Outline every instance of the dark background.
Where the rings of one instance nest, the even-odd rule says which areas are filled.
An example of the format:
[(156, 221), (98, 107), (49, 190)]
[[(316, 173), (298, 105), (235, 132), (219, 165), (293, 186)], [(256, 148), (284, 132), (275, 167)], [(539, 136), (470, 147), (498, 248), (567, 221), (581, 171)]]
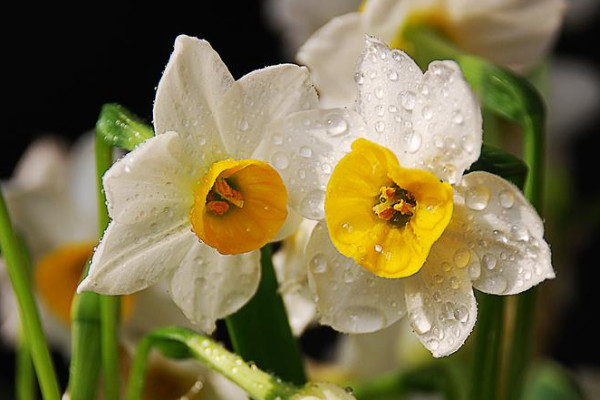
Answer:
[[(155, 88), (171, 53), (175, 37), (181, 33), (207, 39), (217, 51), (236, 78), (252, 70), (283, 61), (278, 35), (265, 25), (259, 1), (230, 1), (216, 2), (167, 2), (155, 7), (148, 2), (142, 8), (114, 2), (87, 3), (74, 7), (51, 5), (19, 5), (12, 11), (3, 13), (5, 19), (14, 23), (15, 28), (9, 30), (5, 27), (2, 36), (3, 66), (4, 72), (1, 95), (5, 102), (2, 113), (0, 133), (0, 179), (8, 179), (23, 150), (36, 138), (48, 133), (57, 134), (70, 142), (94, 126), (101, 105), (108, 102), (119, 102), (150, 122)], [(598, 147), (596, 138), (600, 121), (597, 114), (596, 119), (580, 124), (572, 139), (563, 146), (564, 167), (573, 183), (571, 197), (573, 220), (586, 222), (581, 226), (569, 227), (570, 237), (557, 235), (554, 241), (560, 241), (560, 247), (576, 249), (569, 274), (574, 279), (566, 309), (552, 320), (554, 333), (546, 349), (556, 360), (575, 370), (585, 364), (599, 366), (597, 335), (591, 325), (598, 317), (599, 296), (594, 292), (598, 279), (599, 259), (595, 252), (599, 247)], [(562, 33), (558, 40), (555, 54), (561, 57), (568, 56), (587, 61), (598, 71), (596, 37), (599, 24), (593, 20), (586, 24), (576, 23)], [(1, 388), (11, 386), (14, 359), (11, 351), (0, 345), (0, 397), (5, 398)], [(316, 346), (321, 335), (312, 333), (305, 347)]]

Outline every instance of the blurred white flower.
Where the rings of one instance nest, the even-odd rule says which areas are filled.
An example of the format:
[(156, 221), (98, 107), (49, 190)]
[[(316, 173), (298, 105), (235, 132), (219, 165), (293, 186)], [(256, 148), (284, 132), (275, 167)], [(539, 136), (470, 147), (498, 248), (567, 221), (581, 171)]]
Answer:
[(481, 56), (495, 63), (522, 72), (527, 70), (541, 60), (549, 49), (561, 25), (565, 7), (564, 0), (537, 0), (533, 1), (511, 0), (486, 0), (474, 2), (461, 0), (368, 0), (360, 11), (349, 13), (335, 18), (314, 33), (298, 51), (297, 58), (299, 62), (309, 66), (324, 106), (344, 106), (351, 103), (356, 96), (352, 80), (357, 59), (360, 55), (364, 34), (375, 36), (395, 47), (411, 53), (403, 36), (408, 26), (419, 24), (427, 24), (440, 31), (468, 53)]
[(316, 93), (310, 82), (307, 69), (289, 64), (273, 66), (254, 71), (235, 81), (218, 55), (206, 41), (179, 35), (174, 51), (158, 86), (154, 110), (155, 136), (143, 143), (109, 169), (103, 178), (111, 222), (93, 257), (89, 275), (78, 289), (110, 294), (125, 294), (139, 291), (165, 278), (169, 281), (171, 296), (190, 321), (206, 332), (213, 332), (216, 321), (238, 310), (254, 295), (260, 279), (259, 248), (292, 232), (298, 219), (291, 211), (288, 216), (286, 187), (278, 173), (265, 160), (273, 123), (291, 113), (315, 107), (317, 103)]
[(515, 185), (487, 172), (462, 173), (479, 157), (482, 138), (480, 109), (458, 66), (452, 61), (432, 62), (425, 75), (404, 52), (390, 49), (377, 39), (369, 38), (358, 68), (358, 92), (357, 111), (336, 109), (298, 112), (282, 122), (279, 130), (283, 144), (276, 149), (289, 161), (285, 168), (276, 166), (283, 177), (297, 177), (289, 182), (290, 204), (306, 218), (319, 220), (307, 246), (309, 283), (315, 294), (321, 322), (342, 332), (357, 333), (374, 332), (389, 326), (407, 313), (413, 329), (423, 344), (437, 357), (450, 354), (460, 348), (472, 330), (477, 313), (473, 287), (486, 293), (507, 295), (521, 292), (553, 276), (548, 245), (543, 238), (543, 222)]
[[(19, 162), (11, 179), (2, 186), (14, 226), (22, 235), (33, 265), (32, 275), (35, 293), (38, 300), (45, 331), (51, 344), (66, 354), (70, 353), (70, 338), (69, 334), (71, 303), (87, 260), (91, 257), (98, 236), (97, 219), (96, 180), (94, 157), (94, 134), (85, 134), (69, 151), (55, 139), (47, 138), (36, 141), (27, 150)], [(123, 308), (123, 338), (136, 339), (154, 327), (174, 324), (185, 325), (186, 320), (178, 309), (169, 301), (165, 289), (157, 287), (139, 293), (136, 297), (125, 298)], [(0, 304), (2, 336), (11, 344), (16, 344), (19, 327), (18, 307), (8, 277), (4, 270), (4, 261), (0, 259)]]

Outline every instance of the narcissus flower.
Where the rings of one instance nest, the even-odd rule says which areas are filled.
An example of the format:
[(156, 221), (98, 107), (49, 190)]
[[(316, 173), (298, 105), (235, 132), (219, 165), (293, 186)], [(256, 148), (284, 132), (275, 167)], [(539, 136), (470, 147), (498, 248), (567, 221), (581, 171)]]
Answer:
[(427, 0), (370, 0), (365, 2), (360, 11), (349, 13), (335, 18), (314, 33), (300, 49), (297, 55), (298, 62), (309, 66), (315, 83), (324, 101), (327, 106), (344, 106), (355, 97), (352, 81), (355, 65), (354, 60), (360, 55), (364, 34), (372, 35), (380, 38), (395, 48), (411, 53), (404, 36), (408, 27), (417, 24), (426, 24), (439, 31), (468, 53), (481, 56), (493, 62), (523, 72), (539, 62), (547, 52), (561, 25), (565, 4), (563, 0), (540, 0), (530, 1), (508, 0), (457, 1)]
[(277, 120), (291, 113), (317, 106), (317, 95), (309, 80), (307, 69), (293, 65), (278, 65), (251, 72), (236, 82), (218, 55), (207, 42), (186, 36), (178, 36), (174, 51), (158, 86), (154, 110), (155, 136), (143, 143), (115, 164), (104, 176), (104, 185), (108, 201), (108, 210), (112, 221), (94, 255), (89, 275), (78, 289), (111, 294), (124, 294), (139, 291), (164, 278), (169, 279), (171, 297), (190, 320), (206, 332), (214, 330), (215, 320), (235, 312), (255, 293), (260, 277), (259, 248), (285, 234), (284, 221), (298, 221), (293, 215), (288, 219), (286, 186), (276, 170), (264, 161), (271, 144), (271, 126)]
[(554, 275), (540, 217), (515, 186), (497, 176), (484, 172), (463, 173), (479, 157), (482, 138), (480, 109), (458, 66), (452, 61), (433, 62), (424, 74), (404, 52), (390, 49), (377, 39), (368, 38), (359, 66), (357, 113), (347, 109), (316, 110), (296, 113), (284, 121), (279, 129), (282, 157), (289, 159), (289, 167), (278, 169), (283, 177), (296, 177), (290, 184), (290, 203), (308, 218), (319, 220), (307, 245), (309, 281), (315, 295), (321, 322), (347, 333), (373, 332), (385, 328), (407, 314), (414, 331), (434, 356), (448, 355), (458, 349), (472, 330), (477, 312), (473, 288), (492, 294), (513, 294), (521, 292)]
[[(44, 328), (52, 345), (65, 353), (70, 353), (70, 345), (71, 303), (83, 271), (97, 241), (97, 205), (95, 191), (94, 137), (91, 133), (83, 136), (69, 151), (57, 140), (50, 138), (39, 139), (30, 146), (17, 165), (14, 176), (2, 186), (14, 225), (21, 234), (28, 249), (33, 266), (32, 274), (35, 293), (39, 304)], [(123, 301), (123, 338), (136, 339), (156, 326), (176, 324), (185, 324), (186, 320), (172, 302), (165, 302), (166, 293), (162, 288), (155, 287), (144, 291), (135, 296), (126, 296)], [(18, 309), (10, 283), (4, 273), (3, 260), (0, 259), (0, 322), (2, 336), (12, 344), (16, 341), (19, 329)]]

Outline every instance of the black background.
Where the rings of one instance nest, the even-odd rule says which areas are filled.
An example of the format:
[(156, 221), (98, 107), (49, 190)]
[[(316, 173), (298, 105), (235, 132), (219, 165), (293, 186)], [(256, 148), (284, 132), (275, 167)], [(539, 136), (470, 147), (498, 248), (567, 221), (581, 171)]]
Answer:
[[(216, 2), (163, 2), (159, 7), (145, 3), (143, 8), (115, 2), (83, 3), (75, 7), (23, 4), (12, 11), (3, 11), (4, 19), (14, 23), (14, 28), (8, 29), (5, 22), (2, 35), (3, 73), (0, 95), (5, 103), (0, 121), (0, 178), (8, 179), (15, 164), (29, 143), (47, 133), (59, 135), (71, 141), (94, 126), (101, 105), (108, 102), (121, 103), (150, 122), (155, 88), (171, 53), (175, 37), (181, 33), (207, 39), (217, 51), (236, 78), (252, 70), (283, 61), (278, 36), (265, 25), (259, 1), (230, 1)], [(553, 357), (569, 367), (576, 368), (582, 365), (599, 365), (597, 336), (591, 324), (598, 318), (599, 296), (594, 292), (600, 266), (595, 251), (598, 247), (598, 210), (587, 233), (576, 240), (577, 253), (574, 265), (575, 286), (567, 311), (558, 316), (554, 322), (557, 332), (547, 349)], [(581, 216), (591, 212), (592, 206), (598, 209), (598, 147), (594, 146), (599, 125), (597, 119), (584, 126), (574, 142), (564, 148), (567, 166), (576, 191), (572, 194), (573, 212)], [(557, 43), (557, 56), (571, 56), (595, 62), (598, 48), (592, 39), (598, 34), (598, 22), (593, 22), (584, 27), (563, 32)], [(13, 356), (9, 349), (1, 349), (0, 397), (5, 398), (1, 388), (11, 384), (13, 371)], [(313, 342), (322, 336), (311, 335)]]

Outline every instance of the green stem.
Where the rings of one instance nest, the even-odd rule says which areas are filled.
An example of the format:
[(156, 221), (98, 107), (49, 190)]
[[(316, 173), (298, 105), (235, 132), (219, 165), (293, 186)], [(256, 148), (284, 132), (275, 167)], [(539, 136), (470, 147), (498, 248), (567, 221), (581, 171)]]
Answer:
[(69, 380), (69, 392), (73, 400), (94, 400), (96, 396), (101, 363), (100, 332), (100, 296), (92, 292), (83, 292), (75, 296), (72, 307), (72, 327), (71, 331), (72, 339), (72, 351)]
[(286, 399), (297, 392), (298, 388), (283, 382), (279, 379), (260, 370), (253, 364), (247, 364), (242, 358), (228, 351), (208, 337), (184, 328), (171, 327), (158, 329), (145, 337), (140, 343), (133, 361), (127, 394), (127, 400), (137, 400), (141, 399), (144, 378), (149, 354), (153, 347), (184, 345), (188, 350), (191, 356), (200, 361), (208, 367), (221, 374), (239, 386), (254, 398), (259, 400), (280, 399)]
[(498, 386), (500, 371), (503, 322), (503, 316), (504, 300), (501, 296), (490, 295), (483, 293), (478, 293), (478, 301), (479, 315), (475, 340), (475, 357), (473, 373), (471, 378), (472, 384), (471, 388), (470, 399), (475, 400), (485, 399), (488, 400), (495, 400), (498, 395)]
[(21, 326), (19, 333), (19, 342), (16, 357), (16, 398), (19, 400), (34, 400), (37, 398), (36, 391), (37, 386), (34, 368), (32, 362), (32, 355), (25, 335)]
[[(120, 296), (102, 296), (100, 298), (101, 343), (102, 365), (105, 398), (109, 400), (118, 399), (120, 386), (119, 379), (119, 357), (118, 328), (120, 312)], [(106, 144), (100, 132), (101, 131), (97, 131), (95, 144), (97, 180), (99, 231), (101, 237), (109, 223), (109, 218), (106, 203), (106, 199), (102, 184), (102, 177), (106, 171), (112, 164), (112, 146)]]
[(29, 346), (35, 370), (40, 384), (42, 395), (45, 400), (58, 400), (61, 396), (54, 368), (44, 333), (28, 275), (28, 267), (25, 262), (25, 258), (21, 252), (21, 247), (17, 238), (14, 233), (1, 189), (0, 190), (0, 247), (4, 256), (8, 273), (19, 307), (19, 313), (22, 326), (26, 336), (26, 340)]
[[(460, 64), (467, 81), (478, 94), (483, 106), (516, 123), (522, 128), (524, 137), (523, 154), (529, 169), (529, 173), (525, 188), (525, 195), (536, 209), (541, 213), (543, 196), (545, 135), (545, 107), (542, 97), (527, 80), (477, 57), (464, 54), (436, 31), (422, 27), (415, 27), (406, 34), (416, 49), (427, 49), (416, 55), (421, 66), (435, 58), (453, 58)], [(531, 359), (535, 321), (536, 287), (517, 296), (516, 313), (512, 346), (509, 354), (506, 399), (515, 400), (520, 399), (523, 389), (524, 379)]]
[(263, 369), (275, 373), (282, 379), (299, 385), (306, 383), (306, 377), (298, 345), (291, 331), (282, 299), (277, 290), (278, 286), (272, 264), (272, 250), (270, 245), (266, 245), (261, 251), (262, 278), (256, 294), (241, 310), (226, 319), (227, 327), (235, 351), (246, 359), (254, 362)]

